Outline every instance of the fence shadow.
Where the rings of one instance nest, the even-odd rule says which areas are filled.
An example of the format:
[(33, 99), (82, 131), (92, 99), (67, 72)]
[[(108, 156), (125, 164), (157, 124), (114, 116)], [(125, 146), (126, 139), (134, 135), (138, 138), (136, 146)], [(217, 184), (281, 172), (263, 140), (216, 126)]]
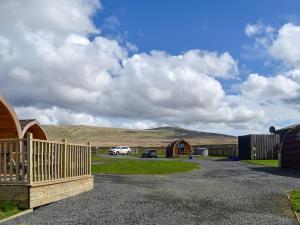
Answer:
[(224, 161), (225, 163), (225, 161), (229, 162), (228, 161), (234, 162), (238, 162), (239, 160), (236, 158), (229, 158), (220, 156), (220, 158), (210, 158), (213, 159), (215, 161), (221, 161), (219, 162)]
[(300, 178), (300, 170), (286, 169), (279, 168), (273, 167), (248, 167), (252, 170), (258, 172), (267, 173), (280, 176), (296, 178)]

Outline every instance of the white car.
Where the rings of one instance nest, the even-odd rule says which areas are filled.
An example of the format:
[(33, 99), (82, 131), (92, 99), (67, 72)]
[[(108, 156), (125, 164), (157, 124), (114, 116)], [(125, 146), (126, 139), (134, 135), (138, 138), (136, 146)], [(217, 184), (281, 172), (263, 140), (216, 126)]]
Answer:
[(114, 147), (110, 149), (109, 153), (112, 155), (127, 154), (127, 155), (131, 153), (131, 149), (127, 146), (117, 146), (119, 147)]

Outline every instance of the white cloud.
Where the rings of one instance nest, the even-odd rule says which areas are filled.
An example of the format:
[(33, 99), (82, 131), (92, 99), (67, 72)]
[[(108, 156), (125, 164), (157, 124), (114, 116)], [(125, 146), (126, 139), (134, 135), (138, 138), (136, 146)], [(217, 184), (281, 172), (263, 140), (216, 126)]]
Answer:
[(145, 129), (152, 128), (160, 126), (160, 125), (157, 124), (153, 122), (145, 121), (125, 121), (127, 122), (123, 122), (119, 124), (118, 123), (118, 127), (130, 129)]
[(279, 60), (280, 62), (284, 63), (286, 67), (293, 68), (300, 68), (300, 26), (295, 25), (291, 23), (285, 24), (277, 30), (269, 25), (265, 25), (261, 22), (257, 22), (259, 23), (253, 25), (249, 24), (245, 27), (245, 32), (249, 37), (253, 37), (255, 42), (255, 46), (256, 50), (261, 51), (265, 51), (271, 59)]
[(191, 50), (184, 54), (184, 58), (183, 59), (185, 63), (195, 69), (199, 72), (201, 72), (213, 77), (232, 78), (236, 77), (239, 73), (237, 63), (232, 57), (229, 53), (226, 52), (222, 54), (218, 55), (217, 53), (198, 50)]
[[(24, 1), (6, 0), (0, 2), (0, 84), (1, 94), (5, 95), (16, 107), (21, 117), (36, 117), (43, 123), (66, 124), (100, 124), (116, 126), (124, 126), (144, 128), (151, 126), (163, 124), (190, 126), (198, 126), (220, 124), (224, 127), (242, 126), (250, 121), (254, 121), (266, 116), (262, 110), (250, 109), (241, 101), (236, 103), (225, 93), (219, 79), (237, 79), (239, 74), (238, 63), (229, 53), (210, 52), (197, 49), (187, 51), (179, 55), (171, 55), (162, 51), (152, 51), (148, 53), (137, 53), (129, 58), (128, 51), (138, 51), (132, 44), (122, 45), (115, 40), (107, 38), (99, 34), (100, 29), (95, 26), (91, 19), (95, 12), (101, 8), (101, 4), (94, 0), (67, 0), (40, 2), (29, 0)], [(94, 38), (88, 38), (92, 32)]]
[(273, 58), (281, 60), (285, 63), (295, 68), (295, 67), (299, 68), (300, 66), (300, 26), (297, 26), (290, 23), (288, 23), (279, 29), (278, 34), (276, 38), (273, 42), (271, 47), (268, 50), (269, 53)]
[(275, 29), (272, 26), (263, 24), (261, 21), (259, 21), (255, 24), (247, 24), (245, 28), (245, 34), (249, 37), (250, 37), (254, 38), (255, 42), (254, 47), (256, 50), (264, 49), (270, 47), (274, 38)]
[(27, 107), (16, 107), (16, 112), (20, 115), (21, 115), (25, 118), (32, 118), (32, 115), (36, 116), (35, 117), (40, 123), (45, 124), (60, 124), (64, 125), (65, 124), (80, 125), (84, 124), (85, 125), (95, 125), (108, 127), (112, 125), (108, 120), (92, 116), (88, 114), (84, 113), (78, 113), (71, 111), (73, 110), (59, 108), (57, 107), (50, 107), (45, 109), (41, 109), (34, 107), (31, 106)]
[(254, 35), (255, 39), (256, 47), (258, 47), (258, 51), (265, 51), (265, 60), (268, 60), (274, 67), (279, 68), (280, 72), (266, 76), (267, 75), (250, 74), (240, 87), (241, 89), (241, 94), (238, 101), (242, 99), (245, 104), (247, 101), (248, 107), (256, 108), (257, 110), (262, 109), (266, 115), (264, 121), (261, 122), (275, 125), (282, 128), (282, 124), (287, 125), (294, 123), (299, 123), (300, 97), (300, 31), (300, 27), (290, 23), (288, 23), (280, 27), (276, 32), (273, 28), (271, 35), (266, 32), (259, 31)]
[[(169, 55), (164, 52), (154, 51), (149, 54), (144, 53), (135, 55), (127, 60), (123, 62), (123, 67), (119, 73), (120, 75), (119, 80), (116, 84), (116, 91), (110, 93), (109, 102), (113, 103), (117, 101), (114, 105), (120, 106), (115, 112), (108, 106), (108, 112), (118, 115), (127, 112), (129, 117), (137, 117), (147, 119), (154, 119), (162, 122), (166, 122), (175, 124), (180, 122), (191, 123), (195, 121), (208, 121), (215, 122), (240, 120), (245, 115), (244, 121), (256, 117), (255, 113), (246, 112), (237, 107), (231, 107), (225, 103), (225, 93), (219, 81), (215, 80), (215, 76), (219, 76), (230, 77), (232, 71), (236, 71), (236, 65), (228, 54), (223, 54), (219, 56), (215, 53), (204, 52), (197, 50), (191, 50), (182, 55), (177, 56)], [(212, 63), (204, 63), (211, 59)]]
[(114, 16), (109, 16), (111, 17), (107, 17), (105, 20), (105, 22), (103, 26), (105, 29), (114, 30), (121, 25), (120, 20), (119, 21), (118, 17)]
[(293, 80), (287, 77), (282, 75), (278, 75), (274, 77), (266, 77), (261, 75), (255, 74), (250, 74), (247, 80), (243, 84), (242, 93), (251, 97), (255, 97), (258, 101), (262, 101), (271, 99), (278, 100), (287, 100), (299, 96), (300, 92), (300, 85)]
[[(266, 76), (255, 74), (251, 74), (242, 86), (242, 93), (249, 96), (254, 97), (259, 101), (264, 101), (268, 100), (273, 102), (279, 100), (286, 102), (289, 102), (299, 98), (300, 94), (300, 31), (300, 27), (289, 23), (287, 23), (279, 29), (276, 36), (274, 35), (271, 40), (270, 45), (265, 46), (261, 45), (268, 54), (268, 57), (272, 59), (278, 60), (285, 65), (282, 69), (282, 73), (271, 76)], [(265, 36), (261, 36), (262, 39), (266, 38)]]
[(245, 34), (249, 37), (257, 36), (262, 35), (273, 35), (274, 31), (274, 28), (272, 26), (263, 24), (261, 21), (259, 21), (255, 24), (252, 24), (248, 23), (245, 28)]
[(259, 22), (255, 24), (250, 24), (248, 23), (245, 28), (245, 31), (246, 35), (250, 37), (262, 32), (262, 31), (264, 27), (264, 25), (260, 22)]
[(66, 40), (66, 43), (69, 44), (88, 46), (90, 43), (89, 39), (86, 37), (74, 34), (72, 34), (68, 36)]
[(85, 34), (99, 32), (99, 29), (96, 28), (90, 18), (102, 6), (98, 0), (59, 0), (43, 1), (25, 0), (21, 1), (15, 0), (2, 0), (1, 3), (0, 12), (1, 30), (2, 32), (17, 36), (17, 32), (21, 30), (28, 30), (31, 32), (36, 32), (42, 30), (54, 33), (56, 37), (60, 34), (77, 33)]

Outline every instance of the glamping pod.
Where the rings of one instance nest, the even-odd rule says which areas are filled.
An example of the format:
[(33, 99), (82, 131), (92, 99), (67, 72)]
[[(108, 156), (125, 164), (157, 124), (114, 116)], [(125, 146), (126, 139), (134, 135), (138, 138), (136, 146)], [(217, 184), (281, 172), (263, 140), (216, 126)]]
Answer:
[(280, 155), (280, 166), (283, 168), (300, 168), (300, 126), (298, 126), (294, 128), (287, 132), (281, 144)]
[(37, 121), (37, 120), (30, 119), (32, 120), (19, 120), (14, 110), (10, 104), (6, 101), (4, 97), (0, 96), (0, 139), (9, 139), (16, 138), (21, 139), (26, 137), (27, 133), (32, 133), (34, 139), (35, 138), (36, 139), (47, 140), (47, 134)]
[(238, 139), (238, 158), (241, 160), (267, 159), (276, 159), (278, 158), (278, 154), (280, 143), (280, 136), (276, 134), (259, 134), (257, 135), (251, 135), (239, 136)]
[(178, 139), (180, 140), (176, 140), (169, 144), (166, 149), (166, 157), (176, 157), (180, 155), (188, 155), (192, 153), (192, 149), (189, 143), (182, 139)]
[(14, 110), (8, 102), (1, 96), (0, 97), (0, 139), (5, 139), (20, 138), (22, 137), (22, 133), (19, 121), (16, 114)]
[(46, 140), (48, 139), (47, 135), (45, 131), (38, 122), (38, 121), (33, 119), (31, 120), (19, 120), (22, 132), (22, 136), (25, 138), (26, 137), (28, 133), (32, 133), (34, 139)]

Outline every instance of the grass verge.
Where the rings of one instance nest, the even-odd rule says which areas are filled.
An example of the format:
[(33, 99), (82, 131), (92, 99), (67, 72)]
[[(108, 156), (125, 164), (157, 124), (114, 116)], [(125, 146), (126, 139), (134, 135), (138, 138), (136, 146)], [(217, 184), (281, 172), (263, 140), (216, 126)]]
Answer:
[(290, 199), (292, 207), (297, 213), (300, 213), (300, 189), (296, 190), (290, 193)]
[(117, 161), (105, 162), (101, 164), (92, 165), (92, 174), (99, 174), (103, 173), (108, 174), (148, 174), (155, 175), (168, 174), (180, 172), (185, 172), (193, 170), (199, 168), (199, 164), (188, 162), (165, 160), (167, 161), (159, 160), (133, 160), (124, 159)]
[(22, 211), (13, 203), (11, 202), (1, 202), (0, 205), (0, 220), (4, 219), (20, 212)]
[(274, 167), (278, 167), (278, 160), (242, 160), (242, 162), (244, 162), (258, 165), (267, 166)]

